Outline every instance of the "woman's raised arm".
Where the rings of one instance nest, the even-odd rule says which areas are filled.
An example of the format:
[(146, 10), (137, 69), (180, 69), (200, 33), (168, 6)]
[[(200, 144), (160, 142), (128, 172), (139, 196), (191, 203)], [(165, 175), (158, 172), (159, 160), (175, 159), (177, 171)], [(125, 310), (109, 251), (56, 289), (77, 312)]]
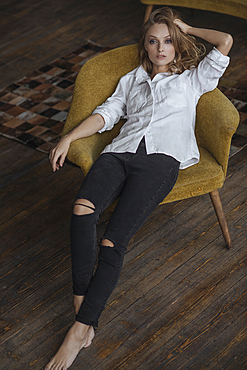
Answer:
[(233, 39), (231, 35), (220, 31), (214, 30), (209, 29), (197, 28), (190, 26), (178, 19), (177, 18), (174, 22), (182, 31), (188, 34), (199, 37), (212, 44), (224, 55), (228, 55), (233, 43)]
[(50, 151), (49, 158), (53, 171), (59, 170), (59, 167), (62, 167), (64, 163), (66, 157), (71, 143), (76, 140), (86, 137), (90, 136), (97, 132), (104, 127), (105, 123), (103, 117), (99, 114), (93, 114), (87, 118), (79, 125), (61, 139), (55, 147)]

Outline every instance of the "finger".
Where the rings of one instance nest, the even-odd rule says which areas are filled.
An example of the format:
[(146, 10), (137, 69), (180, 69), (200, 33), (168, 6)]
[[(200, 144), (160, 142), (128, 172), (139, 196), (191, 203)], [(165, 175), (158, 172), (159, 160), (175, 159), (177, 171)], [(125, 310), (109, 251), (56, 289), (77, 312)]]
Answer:
[(55, 150), (54, 149), (56, 148), (51, 149), (51, 150), (49, 154), (49, 158), (50, 162), (52, 162), (54, 155)]
[(63, 153), (61, 156), (59, 163), (61, 167), (62, 167), (65, 161), (66, 155), (66, 153)]
[(54, 172), (57, 168), (57, 165), (59, 170), (59, 164), (58, 166), (60, 155), (61, 157), (61, 153), (56, 149), (56, 146), (53, 150), (53, 154), (51, 160), (52, 168)]
[(57, 162), (58, 158), (56, 158), (56, 155), (52, 160), (51, 162), (52, 168), (54, 172), (58, 169), (59, 169), (59, 166)]
[(52, 163), (52, 169), (54, 173), (57, 169), (57, 164), (56, 163)]

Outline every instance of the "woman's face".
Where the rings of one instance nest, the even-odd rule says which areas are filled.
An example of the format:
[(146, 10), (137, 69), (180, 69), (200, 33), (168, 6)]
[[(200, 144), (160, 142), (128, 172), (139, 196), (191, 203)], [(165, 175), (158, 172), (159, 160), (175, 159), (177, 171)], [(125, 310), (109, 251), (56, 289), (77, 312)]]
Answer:
[(170, 35), (169, 30), (166, 24), (155, 24), (150, 27), (146, 35), (145, 40), (144, 46), (148, 54), (149, 59), (153, 64), (153, 68), (158, 72), (167, 72), (169, 63), (174, 60), (175, 56), (175, 49), (172, 42)]

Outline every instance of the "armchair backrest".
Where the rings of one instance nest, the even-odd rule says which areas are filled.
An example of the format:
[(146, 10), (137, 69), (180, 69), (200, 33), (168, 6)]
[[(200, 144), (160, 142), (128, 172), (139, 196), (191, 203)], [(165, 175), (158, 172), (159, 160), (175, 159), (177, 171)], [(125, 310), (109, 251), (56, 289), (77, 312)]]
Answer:
[(69, 125), (66, 124), (66, 132), (68, 132), (80, 123), (84, 119), (89, 116), (96, 107), (104, 102), (114, 91), (120, 78), (135, 68), (139, 65), (137, 44), (114, 49), (94, 57), (85, 63), (78, 74), (75, 84), (71, 106), (68, 116)]

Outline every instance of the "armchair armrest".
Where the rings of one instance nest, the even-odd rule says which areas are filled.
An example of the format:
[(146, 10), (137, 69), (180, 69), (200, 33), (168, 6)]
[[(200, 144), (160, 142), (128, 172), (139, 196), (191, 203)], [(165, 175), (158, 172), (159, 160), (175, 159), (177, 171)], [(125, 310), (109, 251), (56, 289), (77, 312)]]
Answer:
[(237, 110), (225, 95), (216, 89), (203, 95), (200, 99), (197, 106), (196, 133), (198, 144), (212, 154), (217, 161), (222, 166), (225, 176), (226, 176), (231, 140), (239, 124), (239, 114)]
[(112, 130), (103, 132), (102, 134), (97, 133), (89, 137), (80, 139), (73, 142), (70, 147), (68, 154), (68, 159), (80, 166), (85, 176), (88, 172), (93, 164), (99, 156), (102, 151), (105, 147), (107, 145), (118, 135), (123, 124), (125, 120), (120, 120), (114, 127)]
[[(99, 57), (95, 57), (86, 63), (80, 71), (76, 79), (72, 102), (71, 105), (62, 134), (62, 137), (69, 132), (75, 127), (79, 125), (84, 119), (91, 115), (96, 106), (102, 104), (114, 90), (118, 80), (112, 76), (113, 81), (109, 78), (107, 81), (102, 83), (98, 75), (100, 70), (95, 63)], [(97, 133), (89, 137), (80, 139), (73, 142), (71, 145), (67, 156), (69, 160), (81, 167), (82, 170), (85, 176), (93, 164), (100, 154), (104, 147), (112, 141), (115, 136), (117, 136), (123, 123), (120, 121), (111, 131), (107, 131), (101, 134)]]

